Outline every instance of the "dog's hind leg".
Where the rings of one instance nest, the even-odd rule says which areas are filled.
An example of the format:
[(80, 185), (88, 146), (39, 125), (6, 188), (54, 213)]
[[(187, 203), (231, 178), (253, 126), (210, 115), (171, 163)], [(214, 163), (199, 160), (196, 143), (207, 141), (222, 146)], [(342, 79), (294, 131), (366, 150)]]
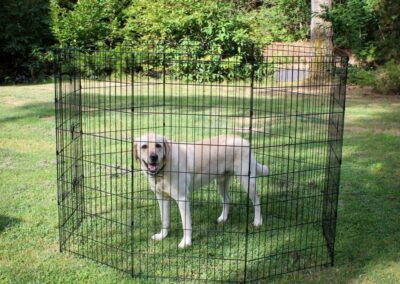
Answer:
[(254, 213), (255, 213), (253, 225), (257, 227), (262, 225), (262, 220), (260, 204), (260, 199), (257, 193), (256, 188), (256, 178), (243, 175), (240, 178), (241, 184), (243, 189), (248, 195), (252, 202), (254, 206)]
[(223, 204), (223, 209), (221, 214), (218, 218), (217, 221), (218, 223), (222, 223), (226, 221), (228, 217), (229, 211), (230, 198), (229, 196), (228, 189), (231, 177), (229, 176), (224, 176), (217, 179), (218, 189), (219, 192), (221, 196)]
[(169, 197), (167, 197), (160, 193), (156, 192), (156, 195), (159, 206), (161, 218), (161, 228), (160, 232), (152, 236), (153, 241), (154, 240), (161, 240), (165, 238), (168, 234), (168, 232), (170, 224), (170, 201)]

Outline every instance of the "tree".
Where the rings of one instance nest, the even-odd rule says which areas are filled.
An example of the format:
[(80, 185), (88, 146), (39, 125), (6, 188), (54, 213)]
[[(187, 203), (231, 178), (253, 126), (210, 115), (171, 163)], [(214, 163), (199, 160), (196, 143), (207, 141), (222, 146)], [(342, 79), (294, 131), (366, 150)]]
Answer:
[(49, 5), (47, 0), (22, 0), (18, 1), (12, 0), (1, 0), (0, 9), (0, 82), (18, 80), (16, 81), (24, 82), (41, 75), (50, 69), (51, 63), (44, 58), (43, 50), (54, 42), (50, 29)]
[(312, 13), (310, 29), (311, 33), (311, 40), (315, 45), (319, 45), (331, 49), (333, 48), (332, 35), (333, 37), (332, 27), (331, 23), (326, 21), (321, 17), (326, 11), (332, 9), (332, 0), (311, 0), (311, 13)]

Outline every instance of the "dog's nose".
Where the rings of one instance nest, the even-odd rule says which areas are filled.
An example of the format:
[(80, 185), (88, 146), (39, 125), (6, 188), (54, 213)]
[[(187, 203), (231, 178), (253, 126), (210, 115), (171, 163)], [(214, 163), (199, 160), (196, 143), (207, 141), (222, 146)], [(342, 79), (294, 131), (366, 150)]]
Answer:
[(154, 153), (150, 154), (150, 161), (153, 162), (157, 162), (158, 159), (158, 155)]

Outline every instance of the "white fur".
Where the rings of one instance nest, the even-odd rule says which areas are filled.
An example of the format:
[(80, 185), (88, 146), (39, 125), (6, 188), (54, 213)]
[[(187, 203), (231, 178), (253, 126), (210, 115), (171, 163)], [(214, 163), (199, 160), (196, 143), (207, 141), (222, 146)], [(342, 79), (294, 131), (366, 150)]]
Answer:
[[(228, 217), (230, 198), (228, 193), (229, 181), (233, 175), (238, 177), (244, 190), (252, 201), (255, 213), (253, 226), (262, 226), (262, 220), (259, 197), (256, 191), (256, 176), (263, 176), (268, 175), (268, 168), (256, 162), (254, 155), (250, 150), (250, 142), (238, 136), (228, 135), (219, 136), (193, 143), (173, 142), (157, 134), (148, 133), (135, 140), (135, 150), (137, 159), (141, 162), (141, 169), (148, 173), (146, 164), (151, 153), (157, 153), (159, 157), (160, 169), (164, 160), (164, 168), (156, 175), (151, 175), (147, 173), (152, 191), (155, 192), (159, 205), (162, 224), (160, 232), (151, 237), (155, 240), (161, 240), (167, 236), (170, 224), (170, 198), (176, 201), (180, 212), (183, 229), (183, 236), (178, 248), (183, 248), (192, 244), (192, 232), (191, 213), (189, 203), (189, 192), (216, 180), (223, 203), (222, 212), (217, 221), (221, 223), (226, 221)], [(157, 142), (158, 148), (154, 147)], [(159, 147), (162, 142), (163, 148)], [(145, 145), (145, 150), (141, 148)]]

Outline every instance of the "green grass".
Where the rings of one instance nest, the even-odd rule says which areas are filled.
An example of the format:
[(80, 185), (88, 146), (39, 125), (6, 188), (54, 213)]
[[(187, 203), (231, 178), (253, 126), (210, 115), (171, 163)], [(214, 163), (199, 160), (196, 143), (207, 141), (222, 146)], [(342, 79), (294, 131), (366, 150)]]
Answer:
[[(0, 87), (0, 282), (18, 283), (35, 282), (76, 282), (107, 283), (136, 282), (128, 275), (97, 263), (65, 253), (59, 254), (55, 159), (55, 141), (53, 97), (53, 85), (41, 85)], [(400, 99), (395, 97), (384, 97), (351, 91), (348, 98), (346, 114), (340, 199), (339, 204), (335, 266), (320, 271), (307, 270), (294, 275), (273, 278), (277, 282), (286, 282), (310, 280), (314, 282), (359, 283), (398, 283), (400, 279)], [(214, 222), (220, 209), (217, 203), (207, 215), (199, 203), (193, 205), (198, 214), (193, 223), (203, 223), (194, 238), (199, 244), (193, 247), (191, 253), (217, 259), (220, 250), (205, 249), (205, 244), (217, 247), (226, 240), (222, 239)], [(142, 219), (141, 233), (136, 232), (135, 238), (143, 238), (142, 245), (153, 251), (176, 252), (174, 248), (180, 237), (179, 224), (174, 222), (170, 237), (161, 244), (148, 243), (148, 238), (158, 226), (158, 212), (154, 202), (146, 200), (150, 193), (143, 191), (146, 220)], [(192, 124), (202, 126), (205, 122), (200, 120), (204, 111), (191, 108), (189, 100), (181, 102), (190, 105), (185, 112), (195, 114), (179, 121), (184, 116), (170, 116), (168, 123), (182, 127)], [(227, 230), (244, 230), (244, 220), (239, 208), (233, 208)], [(94, 218), (94, 223), (82, 225), (83, 230), (101, 231), (105, 242), (112, 240), (104, 229), (100, 218)], [(150, 258), (136, 260), (143, 267), (155, 267), (156, 271), (165, 263)], [(198, 261), (195, 272), (203, 276), (209, 272), (207, 265), (218, 267), (218, 263), (205, 263)], [(276, 217), (275, 224), (283, 218), (290, 220), (291, 216), (274, 216), (275, 208), (265, 208), (271, 214), (270, 223)], [(196, 139), (194, 132), (180, 136), (171, 129), (168, 134), (184, 139)], [(76, 238), (70, 247), (79, 242), (86, 243), (80, 248), (89, 250), (95, 245)], [(110, 155), (103, 158), (112, 164), (126, 161)], [(210, 229), (215, 231), (212, 242), (201, 237)], [(93, 201), (89, 210), (100, 211), (103, 207)], [(113, 122), (123, 126), (124, 117), (115, 116)], [(99, 131), (102, 124), (94, 122), (91, 126), (92, 130)], [(243, 200), (239, 189), (235, 189), (234, 199)], [(121, 236), (114, 240), (122, 246), (127, 243)], [(124, 176), (115, 176), (114, 181), (123, 184)], [(174, 263), (184, 264), (183, 258), (173, 258)], [(223, 125), (235, 125), (235, 121), (226, 119)], [(149, 123), (143, 120), (140, 124), (144, 129)], [(279, 162), (275, 162), (275, 172), (280, 170)], [(216, 195), (211, 195), (209, 200), (219, 201)], [(205, 123), (212, 126), (216, 122), (210, 119)], [(214, 134), (211, 127), (205, 136)], [(309, 103), (303, 103), (303, 109), (307, 110)], [(218, 110), (211, 108), (207, 110), (210, 114)], [(206, 104), (212, 106), (213, 102), (208, 98)], [(114, 229), (123, 233), (123, 226)], [(108, 101), (97, 102), (104, 107)], [(204, 200), (204, 196), (199, 196), (194, 200)], [(103, 259), (114, 259), (112, 254)], [(305, 128), (304, 136), (307, 140), (307, 128)], [(107, 211), (105, 217), (113, 218)], [(143, 105), (152, 103), (151, 98)], [(113, 149), (113, 144), (108, 144), (109, 149)], [(125, 259), (117, 261), (127, 264)], [(171, 214), (177, 215), (176, 208)], [(128, 216), (124, 222), (130, 223)], [(275, 109), (279, 113), (285, 110)], [(93, 199), (98, 198), (93, 192)], [(269, 232), (271, 239), (275, 236)], [(251, 235), (256, 238), (258, 233)]]

